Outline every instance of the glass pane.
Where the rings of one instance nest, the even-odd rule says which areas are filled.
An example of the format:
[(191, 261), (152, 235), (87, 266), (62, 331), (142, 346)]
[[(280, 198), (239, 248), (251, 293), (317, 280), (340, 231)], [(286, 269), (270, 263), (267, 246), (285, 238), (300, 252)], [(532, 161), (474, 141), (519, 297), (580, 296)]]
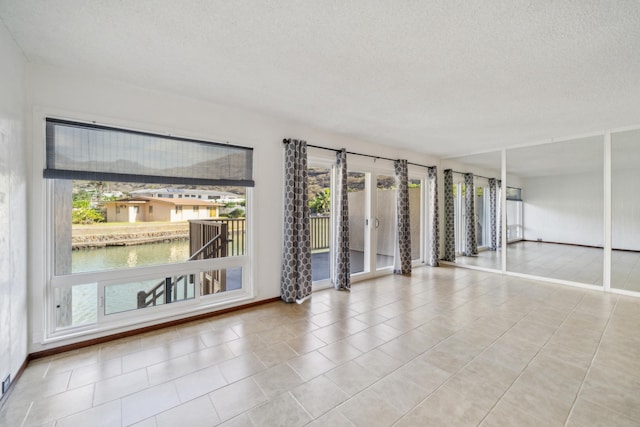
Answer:
[(183, 186), (112, 182), (55, 180), (54, 184), (55, 228), (55, 274), (59, 275), (183, 262), (191, 258), (197, 259), (245, 255), (246, 237), (245, 204), (246, 187), (207, 187), (203, 186), (187, 188)]
[[(603, 161), (604, 137), (599, 135), (571, 140), (506, 150), (507, 174), (521, 191), (519, 195), (522, 201), (508, 200), (506, 208), (507, 222), (507, 271), (599, 286), (603, 286), (604, 236), (604, 208)], [(507, 188), (507, 193), (516, 191)]]
[(348, 172), (347, 183), (348, 188), (349, 218), (349, 233), (350, 255), (350, 274), (365, 272), (366, 267), (365, 256), (368, 252), (365, 245), (366, 193), (366, 174), (358, 172)]
[(476, 191), (476, 195), (474, 203), (475, 212), (476, 216), (476, 224), (477, 246), (482, 247), (487, 245), (486, 232), (487, 228), (486, 225), (486, 221), (489, 215), (486, 211), (489, 203), (485, 204), (485, 188), (477, 186)]
[(507, 242), (512, 242), (524, 239), (523, 238), (523, 226), (522, 222), (523, 218), (522, 213), (522, 201), (507, 200), (506, 204), (507, 232)]
[(376, 268), (378, 269), (395, 265), (394, 264), (395, 240), (396, 224), (395, 225), (397, 199), (396, 180), (394, 176), (381, 175), (377, 175), (377, 195), (376, 222), (375, 226), (377, 238), (376, 257)]
[(215, 270), (200, 273), (201, 295), (207, 295), (234, 290), (238, 290), (242, 288), (242, 267), (233, 267), (231, 268)]
[(611, 265), (611, 288), (640, 292), (640, 195), (636, 190), (640, 177), (640, 129), (611, 134), (611, 156), (612, 242)]
[(89, 283), (65, 288), (54, 288), (54, 305), (56, 312), (56, 328), (60, 328), (90, 324), (97, 321), (97, 283)]
[(104, 311), (105, 315), (170, 303), (194, 298), (195, 282), (195, 275), (190, 274), (173, 277), (151, 279), (105, 286), (105, 304)]
[(324, 167), (308, 167), (309, 184), (308, 191), (309, 195), (310, 217), (311, 246), (312, 254), (312, 281), (326, 280), (330, 278), (330, 242), (331, 230), (330, 226), (331, 200), (330, 186), (331, 184), (331, 169)]
[(418, 179), (410, 179), (408, 187), (409, 197), (410, 220), (411, 240), (411, 256), (412, 260), (417, 260), (421, 259), (421, 240), (423, 237), (423, 233), (421, 227), (421, 208), (423, 205), (422, 194), (421, 189), (422, 181)]

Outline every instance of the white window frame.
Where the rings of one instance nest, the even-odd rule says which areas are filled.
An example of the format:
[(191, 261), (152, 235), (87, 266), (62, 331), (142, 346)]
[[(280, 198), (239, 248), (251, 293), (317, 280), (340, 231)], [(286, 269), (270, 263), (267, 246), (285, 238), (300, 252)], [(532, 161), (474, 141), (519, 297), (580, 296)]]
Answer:
[[(36, 276), (42, 275), (44, 285), (41, 294), (34, 297), (32, 303), (42, 315), (36, 317), (35, 322), (42, 322), (42, 332), (34, 333), (34, 339), (44, 344), (78, 339), (92, 335), (98, 335), (187, 317), (234, 305), (255, 298), (253, 262), (255, 255), (254, 251), (253, 188), (247, 186), (245, 196), (246, 244), (245, 255), (223, 258), (150, 266), (56, 276), (54, 272), (54, 189), (53, 180), (42, 178), (42, 172), (45, 166), (45, 118), (49, 117), (88, 123), (97, 122), (117, 128), (164, 134), (171, 134), (168, 130), (147, 124), (135, 124), (111, 118), (89, 117), (81, 113), (63, 112), (34, 108), (34, 139), (41, 141), (40, 151), (34, 154), (34, 164), (41, 167), (34, 167), (33, 179), (41, 184), (41, 188), (33, 198), (42, 200), (43, 209), (35, 221), (40, 223), (33, 229), (40, 228), (43, 233), (30, 240), (43, 249), (44, 269), (37, 271)], [(194, 298), (157, 306), (105, 315), (99, 306), (104, 297), (104, 288), (111, 284), (128, 283), (134, 280), (154, 279), (163, 275), (172, 276), (233, 267), (242, 267), (242, 289), (201, 296), (196, 281)], [(65, 288), (88, 283), (97, 283), (97, 323), (66, 327), (56, 327), (55, 289)], [(211, 137), (189, 134), (188, 138), (207, 140)]]

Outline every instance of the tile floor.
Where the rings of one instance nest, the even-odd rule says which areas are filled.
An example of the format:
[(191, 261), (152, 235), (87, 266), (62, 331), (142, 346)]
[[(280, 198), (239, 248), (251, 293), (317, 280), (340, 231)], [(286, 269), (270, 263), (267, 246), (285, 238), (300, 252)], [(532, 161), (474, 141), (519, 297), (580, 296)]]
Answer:
[[(508, 271), (602, 286), (603, 282), (603, 260), (604, 253), (602, 249), (540, 242), (523, 242), (510, 243), (507, 248), (507, 267)], [(640, 252), (613, 250), (611, 256), (611, 288), (640, 292)], [(477, 256), (469, 257), (460, 256), (456, 258), (456, 264), (500, 270), (501, 264), (500, 251), (481, 251)]]
[(411, 277), (388, 276), (355, 284), (350, 293), (331, 290), (318, 291), (303, 305), (276, 303), (100, 345), (31, 362), (0, 411), (0, 426), (303, 426), (547, 426), (640, 425), (640, 299), (452, 267), (428, 268), (415, 269)]

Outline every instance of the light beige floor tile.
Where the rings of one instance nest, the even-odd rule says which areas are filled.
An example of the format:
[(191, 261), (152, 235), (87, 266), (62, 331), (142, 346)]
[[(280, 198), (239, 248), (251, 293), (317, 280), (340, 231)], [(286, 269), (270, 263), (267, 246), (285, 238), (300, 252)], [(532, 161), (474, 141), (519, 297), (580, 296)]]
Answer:
[(299, 354), (307, 353), (318, 349), (326, 345), (326, 343), (312, 334), (311, 333), (307, 333), (290, 339), (289, 338), (286, 342), (291, 348)]
[(216, 365), (203, 369), (178, 378), (173, 381), (181, 401), (185, 402), (228, 385), (220, 370)]
[(322, 327), (312, 332), (312, 335), (319, 339), (328, 344), (333, 343), (349, 336), (349, 332), (343, 329), (337, 324), (333, 324), (328, 326)]
[(258, 372), (265, 370), (266, 366), (260, 361), (258, 357), (252, 354), (245, 355), (242, 355), (219, 364), (219, 367), (228, 384), (250, 376)]
[(346, 393), (350, 396), (352, 396), (375, 382), (379, 377), (376, 373), (366, 368), (361, 366), (353, 361), (350, 361), (333, 369), (325, 374), (323, 374), (337, 385)]
[(258, 334), (251, 334), (253, 335), (244, 336), (236, 340), (230, 341), (224, 344), (237, 356), (250, 353), (256, 350), (266, 347), (266, 344), (262, 340)]
[(293, 389), (291, 393), (294, 397), (306, 410), (313, 418), (317, 418), (321, 416), (349, 398), (350, 397), (334, 383), (326, 377), (322, 376), (313, 379)]
[(402, 366), (402, 362), (392, 357), (378, 349), (374, 349), (365, 353), (352, 360), (362, 367), (374, 373), (376, 376), (381, 377), (393, 371)]
[(597, 427), (614, 427), (618, 426), (623, 427), (637, 427), (640, 423), (640, 418), (632, 418), (590, 401), (579, 398), (575, 404), (566, 425), (572, 427), (588, 426)]
[(428, 392), (433, 392), (450, 378), (451, 374), (431, 364), (425, 360), (425, 357), (419, 357), (399, 368), (396, 372), (408, 381), (412, 381)]
[(85, 366), (73, 369), (69, 383), (69, 389), (76, 388), (108, 378), (122, 374), (122, 364), (120, 358), (114, 358), (92, 365)]
[(148, 376), (145, 368), (135, 371), (109, 378), (95, 383), (95, 394), (93, 398), (93, 404), (97, 405), (143, 390), (149, 386)]
[(365, 427), (386, 426), (390, 426), (402, 415), (402, 411), (398, 408), (393, 406), (383, 397), (376, 393), (367, 390), (356, 395), (338, 407), (339, 412), (355, 425)]
[(369, 332), (363, 330), (352, 335), (344, 339), (344, 341), (362, 352), (367, 352), (385, 343), (385, 341), (373, 335)]
[[(506, 403), (526, 413), (542, 419), (549, 423), (556, 424), (563, 424), (568, 416), (574, 400), (577, 394), (578, 390), (570, 391), (563, 388), (560, 383), (561, 379), (554, 380), (554, 379), (526, 372), (514, 384), (505, 394), (502, 399)], [(549, 384), (553, 385), (550, 390), (543, 387)]]
[(113, 426), (118, 426), (122, 424), (121, 413), (121, 400), (116, 400), (92, 408), (58, 420), (55, 426), (62, 427), (69, 427), (102, 426), (106, 427)]
[(202, 349), (186, 355), (190, 358), (190, 364), (193, 365), (193, 370), (195, 370), (217, 364), (236, 357), (235, 353), (231, 351), (225, 343), (211, 347)]
[(227, 342), (235, 340), (240, 338), (233, 330), (229, 329), (225, 329), (223, 330), (211, 330), (198, 334), (203, 343), (208, 347), (214, 347)]
[(55, 356), (52, 360), (48, 369), (48, 374), (66, 372), (79, 367), (96, 364), (99, 360), (99, 351), (95, 348), (86, 348)]
[(362, 393), (375, 396), (379, 400), (383, 400), (402, 414), (409, 411), (429, 395), (432, 391), (425, 388), (420, 385), (420, 379), (416, 377), (413, 378), (419, 381), (410, 381), (401, 373), (395, 372), (386, 376), (372, 385)]
[(158, 414), (179, 405), (180, 401), (175, 387), (173, 383), (166, 383), (160, 385), (151, 387), (122, 398), (122, 420), (124, 425), (129, 425)]
[(158, 427), (193, 426), (212, 426), (218, 424), (220, 420), (215, 410), (211, 401), (207, 395), (202, 397), (192, 400), (156, 415), (156, 423)]
[(246, 412), (239, 415), (221, 424), (218, 424), (218, 426), (223, 427), (256, 427)]
[(623, 372), (593, 367), (589, 372), (585, 380), (579, 397), (588, 401), (596, 403), (607, 408), (624, 414), (634, 419), (640, 419), (640, 389), (640, 381), (635, 376), (627, 375)]
[[(523, 412), (509, 403), (504, 401), (500, 401), (485, 418), (479, 427), (501, 427), (508, 426), (529, 427), (550, 426), (555, 425), (548, 421), (539, 418), (534, 415)], [(562, 423), (558, 424), (554, 424), (561, 427)]]
[(190, 373), (196, 370), (197, 368), (192, 362), (189, 355), (182, 356), (172, 359), (150, 366), (146, 368), (150, 385), (157, 385)]
[(290, 393), (284, 393), (266, 403), (253, 409), (248, 412), (249, 417), (256, 426), (284, 426), (291, 427), (302, 426), (312, 421), (311, 417), (297, 401), (292, 397)]
[(94, 383), (83, 387), (35, 400), (30, 410), (26, 419), (26, 425), (39, 425), (83, 411), (92, 407), (91, 403), (94, 390)]
[(304, 381), (308, 381), (336, 367), (336, 363), (330, 360), (318, 351), (314, 351), (295, 358), (288, 361), (287, 363)]
[(319, 349), (318, 352), (320, 353), (333, 362), (338, 365), (344, 363), (357, 357), (362, 354), (362, 352), (348, 343), (346, 340), (341, 340), (328, 345)]
[(122, 368), (125, 373), (141, 369), (170, 359), (170, 357), (168, 349), (161, 347), (143, 349), (142, 351), (126, 355), (122, 357)]
[(216, 410), (221, 420), (228, 420), (268, 400), (266, 396), (252, 378), (246, 378), (217, 390), (208, 395), (213, 403)]
[(131, 425), (130, 427), (157, 427), (156, 421), (155, 417), (150, 417), (141, 421)]
[(280, 342), (255, 350), (254, 353), (266, 367), (271, 367), (277, 365), (299, 356), (295, 351), (284, 342)]
[(268, 345), (269, 345), (289, 340), (296, 337), (296, 335), (290, 331), (286, 324), (276, 327), (260, 333), (261, 339)]
[(324, 427), (328, 426), (335, 427), (352, 427), (356, 426), (337, 409), (335, 409), (317, 419), (313, 422), (309, 424), (309, 427)]
[(398, 421), (395, 425), (400, 427), (419, 426), (475, 426), (486, 416), (486, 411), (476, 406), (471, 402), (464, 399), (461, 396), (450, 390), (443, 388), (437, 391)]
[(256, 383), (261, 389), (267, 397), (271, 398), (286, 391), (290, 391), (305, 381), (290, 367), (286, 363), (284, 364), (278, 365), (256, 374), (252, 377)]

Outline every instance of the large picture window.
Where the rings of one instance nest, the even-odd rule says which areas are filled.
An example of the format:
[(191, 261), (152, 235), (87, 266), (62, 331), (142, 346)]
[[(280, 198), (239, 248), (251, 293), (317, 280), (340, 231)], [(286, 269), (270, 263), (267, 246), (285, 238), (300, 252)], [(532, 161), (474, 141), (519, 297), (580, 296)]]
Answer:
[(179, 312), (182, 307), (214, 304), (219, 300), (247, 294), (249, 212), (252, 177), (252, 150), (248, 148), (60, 120), (46, 119), (46, 167), (44, 171), (52, 207), (50, 277), (49, 283), (50, 333), (65, 335), (66, 331), (125, 322), (131, 323), (170, 312)]

